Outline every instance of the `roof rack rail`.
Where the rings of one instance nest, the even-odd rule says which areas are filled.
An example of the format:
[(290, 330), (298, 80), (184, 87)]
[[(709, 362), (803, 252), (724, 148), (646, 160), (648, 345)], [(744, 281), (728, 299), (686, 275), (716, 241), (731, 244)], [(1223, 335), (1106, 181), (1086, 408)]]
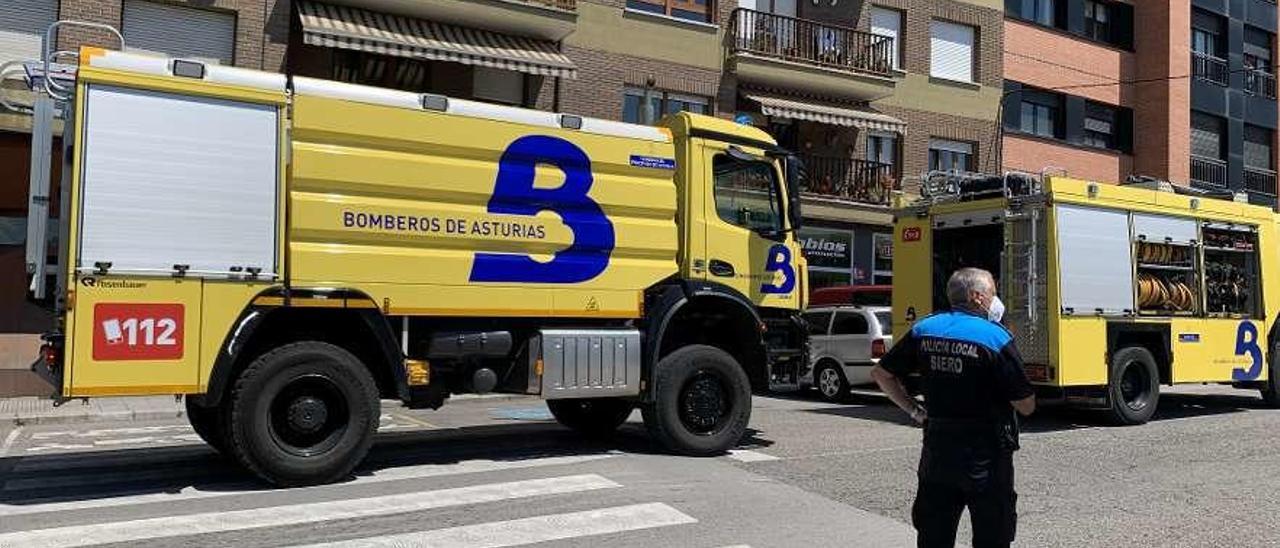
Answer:
[[(1044, 187), (1043, 182), (1050, 169), (1038, 174), (1018, 171), (1007, 171), (1003, 175), (983, 173), (955, 171), (930, 171), (923, 175), (921, 189), (922, 201), (934, 203), (953, 201), (968, 201), (989, 198), (1002, 197), (1006, 198), (1030, 196), (1041, 194)], [(1058, 171), (1059, 167), (1051, 170)]]

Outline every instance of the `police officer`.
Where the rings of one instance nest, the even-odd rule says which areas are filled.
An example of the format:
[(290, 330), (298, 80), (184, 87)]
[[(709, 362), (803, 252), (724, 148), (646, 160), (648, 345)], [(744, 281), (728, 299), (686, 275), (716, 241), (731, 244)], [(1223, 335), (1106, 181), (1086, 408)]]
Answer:
[[(919, 485), (911, 516), (920, 548), (953, 547), (962, 510), (968, 508), (971, 516), (974, 548), (1008, 547), (1015, 537), (1016, 517), (1012, 454), (1018, 447), (1018, 414), (1029, 415), (1035, 408), (1033, 392), (1010, 334), (998, 324), (1005, 308), (996, 295), (992, 274), (982, 269), (964, 268), (955, 272), (947, 282), (947, 296), (952, 309), (920, 320), (872, 370), (872, 377), (893, 402), (924, 426), (924, 440), (918, 472)], [(920, 373), (927, 410), (906, 393), (902, 380), (911, 373)]]

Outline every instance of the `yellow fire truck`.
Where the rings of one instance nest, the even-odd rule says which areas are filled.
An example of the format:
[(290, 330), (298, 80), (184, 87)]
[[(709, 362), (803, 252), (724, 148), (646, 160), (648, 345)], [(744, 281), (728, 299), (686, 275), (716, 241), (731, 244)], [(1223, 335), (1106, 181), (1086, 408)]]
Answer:
[[(56, 398), (168, 394), (186, 395), (188, 416), (202, 438), (272, 484), (289, 485), (329, 482), (347, 475), (368, 451), (379, 419), (379, 399), (396, 399), (413, 408), (439, 407), (450, 394), (496, 392), (541, 395), (559, 422), (590, 435), (611, 432), (638, 406), (650, 433), (674, 453), (717, 454), (737, 443), (749, 421), (751, 388), (793, 383), (807, 356), (806, 332), (796, 312), (804, 306), (805, 266), (796, 241), (799, 163), (763, 132), (727, 121), (682, 113), (651, 127), (157, 57), (85, 47), (71, 81), (49, 82), (50, 100), (67, 105), (59, 246), (49, 267), (59, 320), (34, 368), (57, 387)], [(43, 285), (44, 237), (31, 243), (33, 288)]]
[(1268, 208), (1150, 180), (1117, 186), (1055, 176), (933, 174), (926, 180), (924, 198), (897, 211), (893, 311), (897, 330), (946, 305), (944, 286), (949, 273), (965, 265), (991, 270), (1007, 308), (1004, 322), (1013, 334), (1041, 397), (1107, 409), (1117, 423), (1136, 424), (1148, 421), (1156, 410), (1161, 384), (1220, 383), (1260, 390), (1268, 403), (1279, 404), (1273, 355), (1278, 343), (1276, 315), (1280, 312), (1280, 287), (1273, 287), (1278, 269), (1277, 216)]

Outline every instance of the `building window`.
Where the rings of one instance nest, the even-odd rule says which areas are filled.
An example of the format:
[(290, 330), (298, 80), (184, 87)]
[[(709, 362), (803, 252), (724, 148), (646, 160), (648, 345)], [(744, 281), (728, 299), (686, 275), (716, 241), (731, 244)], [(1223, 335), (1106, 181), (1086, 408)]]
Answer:
[(942, 21), (933, 20), (930, 27), (931, 57), (930, 75), (935, 78), (964, 82), (973, 82), (975, 70), (974, 63), (974, 54), (976, 31), (974, 27)]
[(1192, 124), (1191, 131), (1191, 155), (1202, 158), (1220, 160), (1225, 158), (1225, 136), (1226, 123), (1223, 118), (1193, 110), (1191, 120)]
[(974, 170), (974, 145), (970, 143), (938, 139), (930, 139), (929, 146), (929, 169), (935, 171), (966, 172)]
[(901, 11), (874, 6), (870, 10), (870, 32), (874, 35), (892, 39), (894, 47), (892, 55), (892, 69), (902, 69), (902, 56), (903, 46), (901, 34), (903, 15)]
[(1061, 108), (1061, 96), (1055, 94), (1030, 90), (1021, 91), (1020, 119), (1018, 129), (1023, 133), (1051, 138), (1060, 137), (1062, 133)]
[(771, 163), (738, 159), (721, 153), (713, 158), (713, 181), (716, 207), (719, 217), (726, 222), (754, 231), (780, 230), (782, 226), (775, 173)]
[(523, 105), (525, 101), (525, 74), (513, 71), (483, 67), (475, 67), (474, 74), (472, 96), (477, 99), (506, 105), (519, 106)]
[(1111, 5), (1095, 0), (1084, 0), (1085, 35), (1094, 40), (1104, 42), (1112, 42), (1112, 27)]
[(1246, 25), (1244, 39), (1244, 53), (1243, 57), (1245, 73), (1245, 91), (1253, 95), (1274, 99), (1277, 97), (1275, 73), (1273, 66), (1273, 50), (1272, 45), (1275, 35)]
[(711, 11), (710, 6), (713, 0), (627, 0), (626, 7), (630, 9), (701, 22), (711, 22)]
[(1050, 27), (1057, 26), (1057, 12), (1055, 0), (1015, 0), (1013, 4), (1005, 3), (1011, 14), (1021, 19)]
[(201, 9), (178, 5), (140, 0), (126, 0), (122, 6), (121, 29), (127, 50), (158, 54), (173, 57), (188, 58), (226, 65), (232, 64), (234, 57), (236, 18), (234, 13)]
[[(645, 124), (652, 125), (667, 115), (686, 111), (698, 114), (711, 114), (710, 100), (706, 97), (668, 92), (661, 90), (649, 90), (629, 87), (624, 90), (622, 121), (630, 123)], [(644, 100), (647, 94), (648, 100)]]
[(1274, 130), (1246, 124), (1244, 128), (1244, 167), (1249, 168), (1267, 170), (1272, 170), (1274, 165), (1274, 158), (1272, 140)]
[(1096, 103), (1087, 103), (1085, 117), (1083, 121), (1083, 127), (1082, 144), (1097, 148), (1114, 149), (1118, 148), (1116, 120), (1116, 108)]
[(866, 160), (873, 162), (896, 166), (896, 159), (897, 139), (896, 134), (890, 133), (873, 132), (867, 135), (867, 143)]

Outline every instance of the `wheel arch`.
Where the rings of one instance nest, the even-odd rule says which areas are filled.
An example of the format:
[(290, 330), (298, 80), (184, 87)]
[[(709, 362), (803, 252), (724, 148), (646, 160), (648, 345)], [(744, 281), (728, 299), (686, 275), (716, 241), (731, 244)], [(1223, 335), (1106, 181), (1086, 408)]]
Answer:
[(1167, 324), (1109, 323), (1107, 327), (1107, 364), (1109, 376), (1111, 360), (1120, 349), (1132, 346), (1139, 346), (1147, 349), (1156, 361), (1160, 384), (1173, 384), (1171, 327)]
[[(767, 354), (764, 338), (761, 332), (762, 320), (753, 303), (739, 292), (727, 286), (711, 282), (696, 282), (683, 284), (673, 284), (660, 291), (654, 299), (651, 317), (646, 329), (647, 341), (644, 379), (649, 387), (653, 385), (656, 366), (660, 359), (678, 348), (692, 344), (705, 344), (724, 350), (732, 356), (746, 372), (753, 386), (759, 388), (767, 386), (768, 380)], [(732, 326), (728, 329), (697, 329), (710, 325), (723, 325), (727, 323)]]
[(316, 340), (335, 344), (354, 354), (372, 373), (382, 398), (408, 399), (408, 389), (397, 339), (390, 324), (371, 298), (359, 291), (326, 289), (322, 291), (292, 288), (288, 292), (276, 287), (254, 298), (233, 324), (223, 341), (209, 376), (206, 391), (195, 400), (202, 406), (217, 405), (223, 400), (238, 375), (253, 359), (274, 347), (303, 340)]

